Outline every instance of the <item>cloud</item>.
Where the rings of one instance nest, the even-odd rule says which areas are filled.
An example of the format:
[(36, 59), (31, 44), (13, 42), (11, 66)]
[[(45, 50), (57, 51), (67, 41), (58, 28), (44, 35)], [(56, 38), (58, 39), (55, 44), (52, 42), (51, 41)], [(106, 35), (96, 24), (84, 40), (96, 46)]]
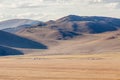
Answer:
[(120, 0), (90, 0), (90, 2), (97, 3), (119, 3), (120, 1)]
[(19, 13), (13, 14), (9, 14), (5, 13), (7, 14), (1, 14), (0, 12), (0, 20), (13, 19), (17, 19), (15, 18), (20, 19), (31, 19), (38, 20), (42, 20), (48, 17), (48, 14), (42, 13), (28, 12), (24, 13)]
[[(7, 0), (3, 1), (0, 3), (0, 7), (5, 8), (35, 8), (47, 6), (51, 6), (64, 5), (69, 5), (74, 2), (72, 1), (74, 0), (33, 0), (35, 1), (31, 0), (23, 0), (21, 1), (15, 0), (5, 1)], [(12, 3), (12, 2), (14, 1), (14, 3)], [(12, 1), (11, 3), (10, 1), (11, 1)]]
[(120, 0), (90, 0), (89, 3), (92, 4), (90, 3), (95, 4), (100, 4), (105, 6), (109, 8), (120, 8)]
[[(102, 15), (107, 16), (105, 15), (110, 16), (119, 16), (120, 10), (119, 12), (120, 4), (119, 0), (0, 0), (0, 18), (1, 20), (5, 19), (22, 18), (35, 19), (39, 20), (43, 20), (56, 19), (70, 14), (87, 16), (91, 15), (93, 16)], [(110, 10), (111, 8), (111, 12)]]
[(20, 14), (16, 14), (15, 17), (18, 18), (26, 18), (29, 19), (27, 18), (32, 19), (40, 19), (46, 16), (47, 16), (47, 14), (37, 13), (22, 13)]
[(16, 0), (5, 1), (7, 0), (3, 1), (0, 3), (0, 8), (29, 8), (36, 7), (42, 3), (44, 1), (42, 0), (33, 0), (35, 1), (29, 0), (24, 0), (20, 1)]
[(120, 3), (120, 0), (101, 0), (101, 2), (106, 3)]
[[(23, 18), (38, 19), (48, 20), (51, 19), (56, 18), (56, 16), (60, 16), (58, 15), (59, 9), (61, 11), (60, 14), (61, 14), (62, 11), (61, 10), (63, 8), (72, 4), (72, 0), (33, 0), (35, 1), (31, 0), (24, 0), (20, 1), (16, 0), (8, 0), (10, 1), (5, 0), (1, 2), (0, 5), (0, 10), (2, 14), (0, 16), (1, 19), (6, 19), (19, 18)], [(8, 12), (10, 13), (7, 13)]]
[(9, 8), (17, 8), (18, 5), (15, 4), (11, 4), (7, 5), (9, 4), (0, 3), (0, 9)]
[(23, 4), (19, 4), (15, 7), (13, 8), (36, 8), (40, 7), (40, 4), (34, 3), (21, 3)]

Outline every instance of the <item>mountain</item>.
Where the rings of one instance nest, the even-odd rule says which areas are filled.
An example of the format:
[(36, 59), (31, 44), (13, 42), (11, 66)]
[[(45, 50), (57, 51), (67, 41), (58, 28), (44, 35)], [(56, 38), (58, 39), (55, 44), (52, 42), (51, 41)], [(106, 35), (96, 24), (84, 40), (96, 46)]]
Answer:
[[(108, 17), (92, 16), (81, 16), (73, 15), (70, 15), (66, 16), (56, 20), (51, 20), (47, 22), (43, 22), (45, 23), (41, 25), (38, 25), (22, 29), (12, 33), (30, 39), (34, 41), (39, 42), (47, 46), (49, 48), (45, 51), (43, 51), (44, 56), (45, 54), (73, 54), (88, 53), (92, 53), (111, 52), (119, 52), (120, 50), (120, 41), (119, 43), (120, 35), (120, 19)], [(43, 53), (38, 51), (38, 53)]]
[[(44, 22), (34, 20), (24, 19), (11, 19), (13, 20), (8, 20), (0, 22), (0, 29), (3, 29), (4, 32), (5, 31), (13, 33), (16, 32), (25, 28), (32, 27), (30, 26), (42, 25), (43, 23)], [(6, 28), (4, 29), (2, 28)]]
[(50, 47), (49, 48), (49, 49), (42, 54), (60, 54), (83, 53), (96, 53), (108, 51), (108, 52), (112, 50), (113, 51), (119, 51), (120, 44), (119, 39), (120, 35), (118, 35), (120, 30), (120, 19), (112, 18), (108, 17), (86, 16), (82, 16), (70, 15), (56, 20), (55, 21), (51, 20), (47, 22), (45, 22), (46, 25), (41, 26), (37, 26), (30, 28), (26, 28), (28, 29), (21, 30), (15, 33), (15, 34), (26, 37), (27, 38), (34, 40), (38, 42), (41, 42)]
[[(120, 23), (120, 19), (105, 17), (89, 16), (91, 17), (87, 16), (82, 16), (70, 15), (59, 19), (56, 21), (56, 25), (61, 26), (57, 29), (64, 29), (64, 28), (68, 30), (72, 29), (70, 30), (75, 31), (83, 33), (100, 33), (110, 31), (114, 31), (118, 29), (119, 27), (120, 29), (120, 25), (119, 21)], [(65, 27), (70, 26), (67, 28)], [(60, 27), (62, 26), (63, 28)]]
[(17, 31), (16, 34), (28, 35), (27, 36), (29, 35), (27, 34), (31, 35), (38, 36), (36, 37), (50, 39), (63, 40), (70, 39), (76, 37), (81, 36), (85, 34), (96, 34), (112, 31), (116, 31), (120, 29), (120, 19), (112, 18), (108, 17), (104, 17), (90, 16), (91, 17), (87, 16), (83, 16), (69, 15), (70, 16), (66, 16), (55, 21), (49, 20), (51, 21), (45, 22), (45, 25), (43, 25), (35, 27), (29, 28), (22, 30)]

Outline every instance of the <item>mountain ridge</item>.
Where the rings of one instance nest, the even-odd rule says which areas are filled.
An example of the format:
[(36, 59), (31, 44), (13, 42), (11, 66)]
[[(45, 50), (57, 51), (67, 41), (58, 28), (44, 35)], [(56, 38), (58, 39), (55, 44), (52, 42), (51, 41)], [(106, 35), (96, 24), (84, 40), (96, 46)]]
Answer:
[(10, 19), (12, 20), (8, 20), (0, 22), (0, 27), (2, 27), (0, 28), (7, 27), (1, 30), (9, 32), (13, 33), (19, 31), (17, 30), (21, 30), (29, 27), (38, 25), (43, 24), (43, 22), (35, 20), (27, 19)]
[(119, 30), (120, 28), (120, 19), (108, 17), (91, 16), (79, 16), (73, 15), (69, 15), (64, 17), (63, 17), (59, 19), (53, 21), (53, 20), (48, 21), (43, 23), (45, 25), (38, 25), (29, 27), (22, 30), (18, 30), (18, 31), (14, 33), (20, 35), (18, 34), (24, 35), (31, 34), (31, 35), (35, 33), (36, 35), (33, 36), (38, 36), (40, 38), (47, 38), (45, 39), (49, 38), (59, 40), (65, 40), (70, 39), (81, 36), (85, 34), (97, 34), (106, 32), (115, 31)]
[[(45, 22), (43, 23), (45, 24), (33, 26), (19, 30), (13, 34), (17, 35), (30, 39), (34, 41), (39, 42), (47, 46), (49, 48), (45, 50), (45, 52), (43, 51), (43, 54), (62, 54), (83, 53), (96, 53), (108, 51), (119, 51), (120, 49), (120, 45), (119, 41), (120, 35), (118, 35), (120, 30), (120, 19), (107, 17), (92, 17), (86, 16), (84, 17), (72, 15), (73, 16), (69, 15), (71, 16), (66, 16), (62, 18), (56, 20), (52, 20)], [(42, 55), (42, 52), (40, 52), (41, 53)]]

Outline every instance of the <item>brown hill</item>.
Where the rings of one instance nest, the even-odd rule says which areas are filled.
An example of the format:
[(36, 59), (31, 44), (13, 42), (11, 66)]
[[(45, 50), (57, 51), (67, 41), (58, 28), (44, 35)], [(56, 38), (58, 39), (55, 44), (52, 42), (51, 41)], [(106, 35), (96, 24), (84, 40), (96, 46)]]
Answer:
[(120, 40), (119, 42), (120, 38), (120, 32), (118, 32), (114, 31), (116, 32), (111, 32), (99, 34), (94, 34), (90, 35), (92, 34), (85, 35), (82, 37), (70, 40), (64, 41), (59, 42), (59, 45), (51, 47), (50, 48), (48, 51), (44, 52), (46, 54), (82, 54), (87, 53), (85, 54), (89, 53), (93, 54), (91, 53), (109, 53), (114, 52), (112, 53), (119, 52), (120, 52)]
[(36, 27), (33, 26), (33, 27), (18, 31), (17, 34), (23, 34), (29, 36), (26, 34), (30, 34), (35, 36), (35, 35), (40, 38), (52, 39), (61, 40), (65, 40), (73, 38), (79, 36), (86, 34), (96, 34), (106, 32), (112, 31), (116, 31), (120, 29), (120, 19), (105, 17), (98, 17), (94, 16), (92, 17), (82, 16), (70, 15), (59, 19), (55, 21), (52, 21), (52, 20), (45, 23), (45, 25), (37, 26), (38, 27), (34, 26)]
[(49, 49), (43, 53), (57, 54), (68, 54), (75, 53), (73, 54), (82, 53), (96, 53), (105, 52), (109, 52), (114, 51), (112, 52), (119, 51), (120, 51), (119, 33), (120, 29), (120, 19), (105, 17), (84, 17), (72, 15), (70, 15), (59, 19), (55, 21), (50, 21), (46, 22), (44, 26), (34, 26), (36, 27), (27, 28), (23, 30), (18, 31), (16, 34), (34, 40), (38, 42), (41, 42), (46, 45), (49, 46)]

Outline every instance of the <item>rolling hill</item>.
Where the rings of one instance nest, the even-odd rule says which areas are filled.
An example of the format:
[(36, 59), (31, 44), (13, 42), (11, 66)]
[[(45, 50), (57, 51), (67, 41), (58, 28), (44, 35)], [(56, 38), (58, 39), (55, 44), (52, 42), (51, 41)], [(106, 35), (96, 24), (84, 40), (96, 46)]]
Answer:
[(95, 34), (107, 32), (114, 31), (116, 31), (120, 29), (120, 19), (105, 17), (99, 17), (95, 16), (91, 17), (83, 16), (70, 15), (59, 19), (55, 21), (49, 21), (44, 24), (46, 25), (43, 25), (39, 26), (26, 29), (17, 31), (16, 33), (21, 34), (23, 33), (24, 35), (31, 34), (33, 35), (34, 33), (34, 31), (38, 38), (39, 37), (46, 38), (50, 39), (49, 38), (60, 40), (64, 40), (73, 38), (77, 36), (80, 36), (86, 34)]
[(42, 53), (46, 54), (72, 54), (89, 53), (96, 53), (109, 52), (113, 51), (114, 52), (120, 51), (120, 41), (119, 43), (120, 35), (120, 19), (107, 17), (91, 16), (81, 16), (73, 15), (69, 15), (64, 17), (53, 21), (54, 20), (51, 20), (47, 22), (44, 23), (44, 25), (40, 25), (34, 26), (20, 30), (19, 29), (16, 33), (15, 31), (14, 34), (30, 39), (34, 41), (40, 42), (48, 46), (48, 49)]

